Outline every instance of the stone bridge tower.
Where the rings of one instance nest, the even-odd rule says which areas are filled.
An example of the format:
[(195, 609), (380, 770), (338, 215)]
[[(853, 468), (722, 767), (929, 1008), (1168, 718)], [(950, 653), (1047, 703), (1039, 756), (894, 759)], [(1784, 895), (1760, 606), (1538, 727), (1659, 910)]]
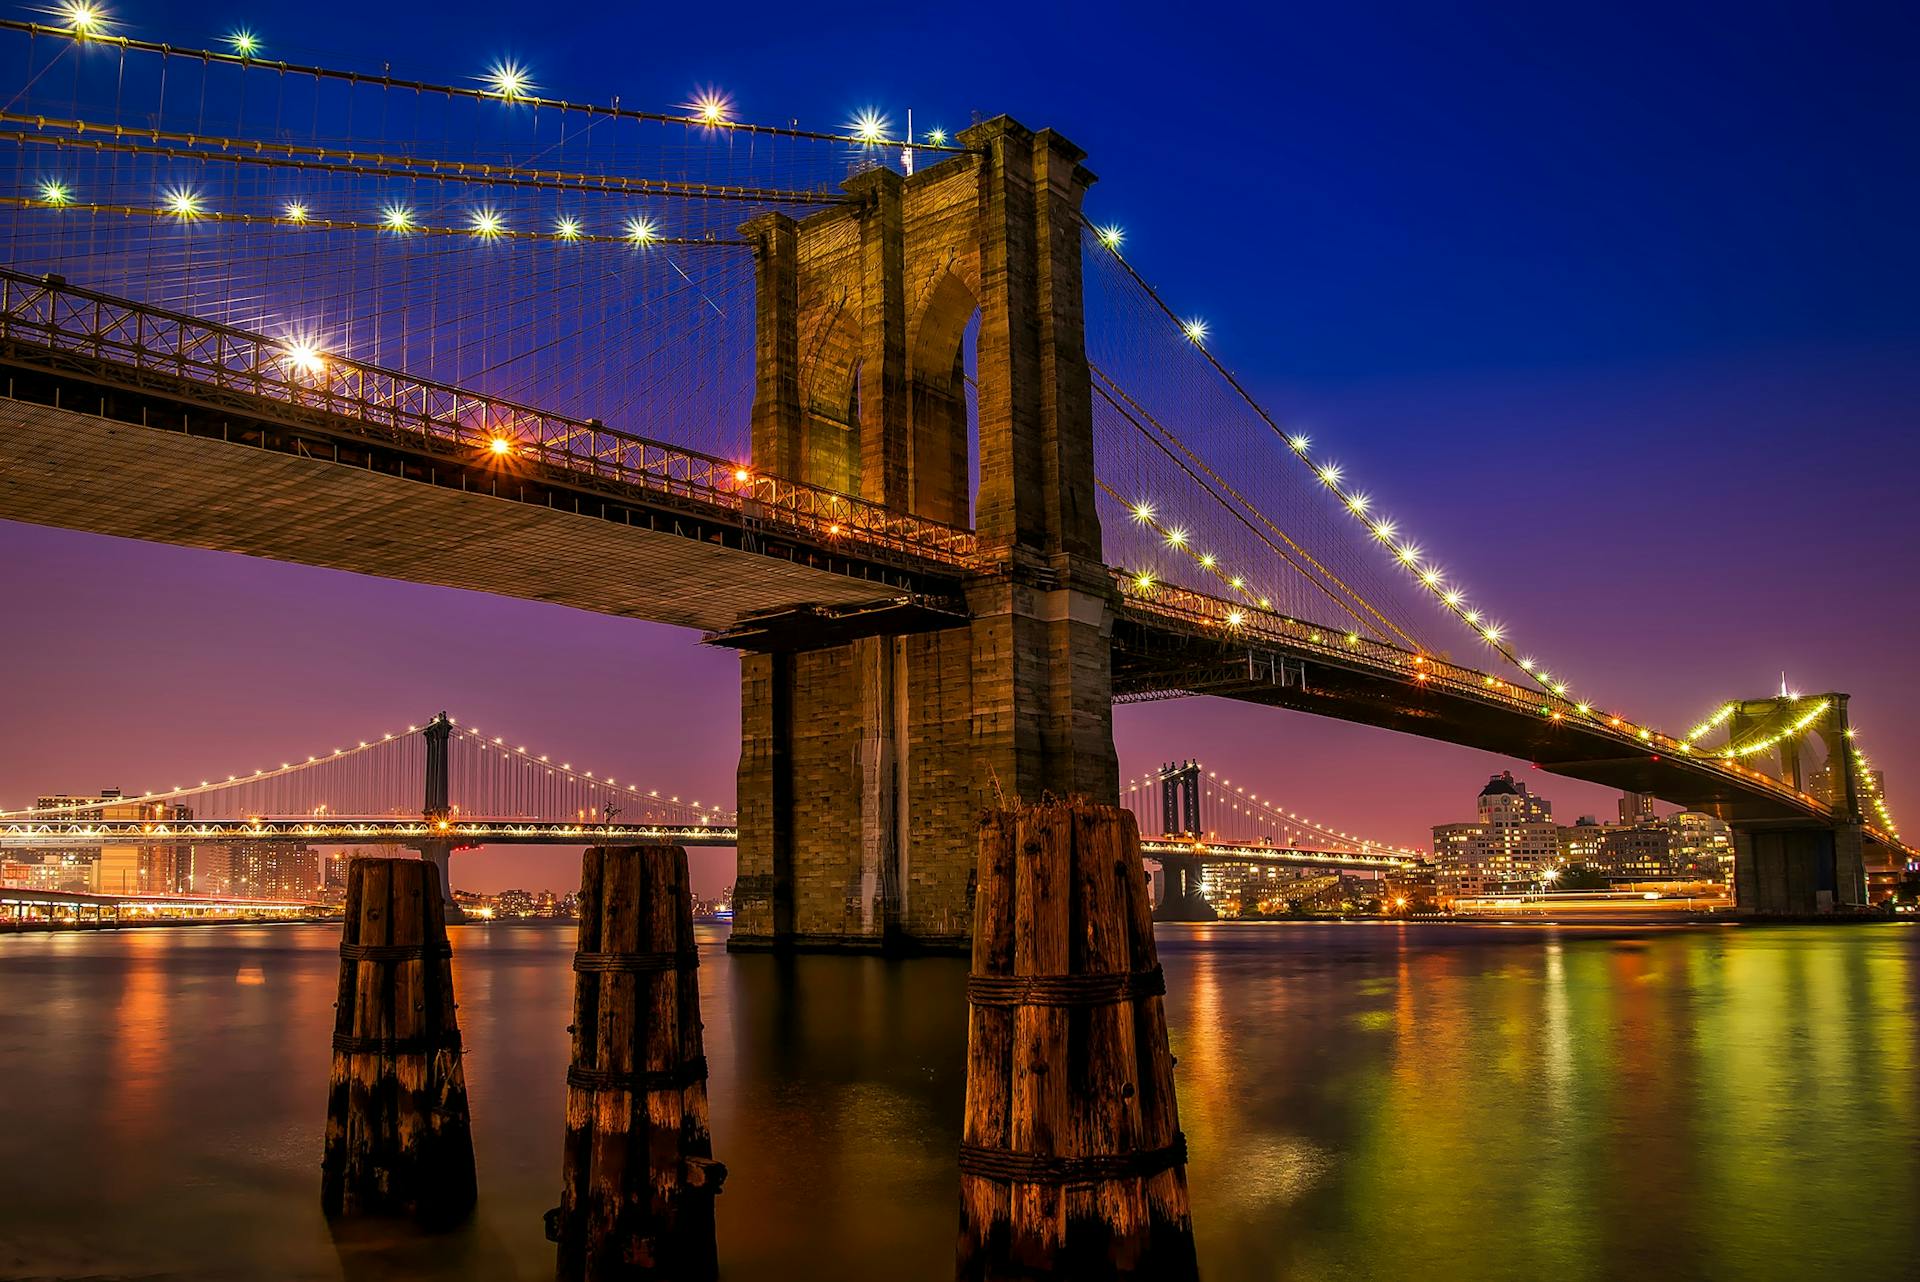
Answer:
[(1804, 770), (1800, 738), (1794, 733), (1782, 733), (1769, 755), (1778, 759), (1777, 776), (1797, 791), (1808, 791), (1832, 809), (1831, 824), (1754, 825), (1734, 823), (1736, 903), (1746, 914), (1806, 916), (1841, 909), (1863, 909), (1868, 903), (1864, 854), (1864, 823), (1850, 727), (1847, 693), (1834, 693), (1802, 697), (1785, 695), (1736, 702), (1728, 723), (1728, 743), (1742, 743), (1787, 721), (1808, 701), (1818, 700), (1822, 710), (1803, 730), (1820, 740), (1827, 762), (1815, 778)]
[[(1110, 642), (1116, 597), (1102, 560), (1092, 453), (1091, 390), (1084, 345), (1080, 207), (1092, 178), (1067, 140), (999, 118), (961, 133), (962, 154), (906, 177), (878, 168), (845, 184), (854, 201), (801, 220), (768, 214), (745, 225), (756, 252), (757, 362), (753, 428), (754, 467), (977, 531), (981, 566), (964, 584), (968, 619), (930, 631), (743, 656), (739, 867), (733, 947), (962, 948), (970, 935), (977, 812), (998, 799), (1072, 793), (1114, 802), (1119, 787), (1111, 726)], [(972, 506), (964, 335), (977, 312), (978, 491)]]

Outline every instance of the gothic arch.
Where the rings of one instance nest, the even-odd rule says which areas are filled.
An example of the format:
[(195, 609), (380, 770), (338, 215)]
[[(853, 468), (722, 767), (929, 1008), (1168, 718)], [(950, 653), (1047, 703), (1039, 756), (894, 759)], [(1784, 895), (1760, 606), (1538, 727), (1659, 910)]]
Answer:
[(911, 510), (922, 516), (959, 525), (971, 525), (970, 454), (965, 337), (967, 327), (980, 308), (974, 293), (950, 267), (931, 285), (909, 327), (908, 365), (910, 405), (908, 454)]

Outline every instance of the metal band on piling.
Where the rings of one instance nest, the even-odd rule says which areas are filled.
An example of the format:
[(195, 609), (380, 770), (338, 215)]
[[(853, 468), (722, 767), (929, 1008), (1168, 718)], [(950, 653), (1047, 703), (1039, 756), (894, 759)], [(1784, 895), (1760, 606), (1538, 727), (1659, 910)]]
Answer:
[(367, 945), (342, 943), (338, 954), (343, 960), (381, 962), (394, 962), (438, 958), (449, 958), (453, 955), (450, 946), (443, 944), (413, 944)]
[(698, 965), (697, 951), (687, 950), (675, 952), (627, 953), (576, 952), (572, 968), (579, 973), (612, 973), (635, 974), (696, 969)]
[(569, 1067), (566, 1080), (570, 1086), (588, 1090), (615, 1089), (639, 1092), (658, 1090), (678, 1090), (705, 1081), (707, 1077), (707, 1064), (704, 1056), (698, 1056), (673, 1069), (652, 1071), (622, 1071)]
[(963, 1144), (958, 1158), (962, 1174), (989, 1179), (1048, 1185), (1066, 1185), (1151, 1176), (1185, 1163), (1187, 1155), (1184, 1133), (1176, 1133), (1174, 1141), (1166, 1147), (1123, 1154), (1057, 1156), (1023, 1153)]
[(968, 1000), (975, 1006), (1000, 1007), (1033, 1006), (1068, 1007), (1112, 1004), (1165, 994), (1163, 970), (1158, 965), (1144, 972), (1034, 976), (969, 975), (966, 991)]
[(444, 1050), (459, 1050), (463, 1046), (458, 1030), (448, 1032), (404, 1037), (358, 1036), (342, 1033), (333, 1034), (332, 1045), (334, 1050), (350, 1054), (367, 1054), (393, 1056), (405, 1054), (429, 1054)]

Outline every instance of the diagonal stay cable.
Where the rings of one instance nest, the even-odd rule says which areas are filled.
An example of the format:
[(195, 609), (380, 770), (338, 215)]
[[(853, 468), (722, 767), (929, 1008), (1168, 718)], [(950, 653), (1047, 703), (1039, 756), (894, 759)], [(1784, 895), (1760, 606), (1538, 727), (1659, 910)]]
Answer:
[(1379, 628), (1359, 616), (1350, 605), (1252, 524), (1233, 504), (1220, 500), (1223, 507), (1273, 551), (1369, 631), (1385, 640), (1384, 627), (1416, 652), (1424, 652), (1424, 647), (1308, 552), (1214, 471), (1172, 432), (1133, 399), (1109, 374), (1088, 362), (1097, 380), (1095, 389), (1116, 411), (1179, 465), (1191, 479), (1212, 494), (1212, 488), (1133, 416), (1139, 414), (1236, 502), (1253, 515), (1324, 578), (1339, 587), (1380, 624)]

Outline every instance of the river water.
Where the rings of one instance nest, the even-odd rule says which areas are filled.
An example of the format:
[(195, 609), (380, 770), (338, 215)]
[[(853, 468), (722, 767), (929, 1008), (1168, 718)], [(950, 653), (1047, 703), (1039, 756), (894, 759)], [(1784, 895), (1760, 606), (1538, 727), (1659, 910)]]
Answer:
[[(1210, 1282), (1403, 1279), (1904, 1279), (1920, 1277), (1920, 928), (1580, 928), (1366, 924), (1238, 924), (1160, 929), (1202, 1273)], [(546, 1279), (552, 1271), (540, 1213), (557, 1202), (573, 932), (492, 923), (452, 931), (482, 1202), (467, 1229), (431, 1239), (390, 1224), (332, 1235), (316, 1204), (338, 930), (300, 925), (0, 937), (0, 1278), (279, 1279)], [(965, 1027), (962, 960), (728, 957), (717, 932), (703, 936), (701, 972), (716, 1153), (731, 1169), (719, 1207), (720, 1248), (727, 1282), (951, 1278)]]

